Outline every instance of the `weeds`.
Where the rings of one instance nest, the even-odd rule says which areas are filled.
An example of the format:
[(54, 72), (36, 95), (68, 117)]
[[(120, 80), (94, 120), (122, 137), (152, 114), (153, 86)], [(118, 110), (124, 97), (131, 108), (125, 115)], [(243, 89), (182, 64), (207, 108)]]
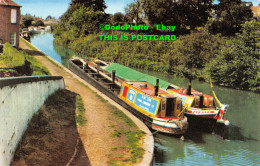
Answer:
[(114, 133), (110, 136), (114, 138), (117, 137), (121, 137), (125, 136), (126, 137), (127, 147), (123, 146), (111, 148), (113, 149), (110, 150), (114, 151), (126, 150), (130, 152), (130, 157), (128, 158), (120, 158), (119, 160), (118, 156), (116, 161), (116, 159), (112, 159), (111, 161), (113, 164), (118, 163), (115, 161), (130, 162), (135, 163), (139, 160), (138, 159), (142, 158), (144, 152), (143, 148), (140, 147), (140, 143), (139, 142), (142, 138), (144, 136), (144, 132), (142, 131), (140, 131), (126, 130), (123, 129), (118, 131), (116, 130), (115, 129)]
[(83, 102), (81, 97), (79, 96), (81, 95), (77, 95), (76, 98), (76, 123), (81, 126), (85, 125), (86, 123), (85, 115), (83, 114), (85, 114), (85, 110)]
[(109, 102), (101, 96), (95, 92), (98, 99), (102, 102)]
[(137, 128), (136, 124), (126, 115), (120, 110), (116, 107), (112, 105), (109, 105), (109, 106), (112, 110), (111, 109), (112, 114), (119, 118), (120, 119), (124, 122), (130, 127)]

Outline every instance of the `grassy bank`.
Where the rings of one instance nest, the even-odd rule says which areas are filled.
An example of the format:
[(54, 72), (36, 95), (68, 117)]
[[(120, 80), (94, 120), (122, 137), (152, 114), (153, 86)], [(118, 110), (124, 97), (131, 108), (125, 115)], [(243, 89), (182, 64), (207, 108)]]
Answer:
[(33, 57), (34, 56), (29, 55), (23, 51), (18, 50), (8, 43), (7, 42), (4, 46), (3, 52), (0, 56), (0, 72), (2, 77), (22, 76), (26, 75), (27, 76), (39, 76), (50, 75), (50, 73), (46, 67), (45, 67)]

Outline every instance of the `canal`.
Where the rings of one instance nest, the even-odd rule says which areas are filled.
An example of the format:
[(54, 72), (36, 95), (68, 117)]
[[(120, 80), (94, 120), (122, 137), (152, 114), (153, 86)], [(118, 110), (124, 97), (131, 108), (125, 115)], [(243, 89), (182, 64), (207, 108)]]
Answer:
[[(236, 90), (228, 88), (215, 86), (214, 88), (217, 95), (221, 102), (230, 105), (226, 117), (230, 122), (231, 124), (224, 132), (225, 139), (218, 135), (212, 133), (194, 132), (190, 135), (186, 137), (184, 142), (177, 138), (158, 133), (154, 134), (155, 140), (155, 160), (153, 165), (208, 165), (249, 165), (251, 166), (260, 165), (260, 94), (244, 91)], [(65, 66), (68, 66), (68, 59), (75, 53), (60, 46), (58, 46), (53, 43), (54, 39), (52, 33), (45, 33), (32, 36), (31, 43), (57, 61)], [(148, 71), (141, 71), (165, 80), (179, 86), (187, 86), (187, 80), (180, 78), (175, 78), (167, 74)], [(208, 83), (196, 81), (193, 81), (192, 85), (194, 89), (211, 95), (212, 92)]]

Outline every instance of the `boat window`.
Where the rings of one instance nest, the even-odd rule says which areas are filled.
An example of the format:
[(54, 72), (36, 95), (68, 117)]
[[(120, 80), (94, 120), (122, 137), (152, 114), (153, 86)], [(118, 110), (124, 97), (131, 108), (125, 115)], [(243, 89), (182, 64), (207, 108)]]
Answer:
[(199, 99), (199, 108), (204, 108), (203, 101), (204, 100), (203, 96), (200, 96)]
[(195, 108), (199, 108), (199, 96), (197, 96), (193, 99), (195, 99), (195, 103), (194, 106)]

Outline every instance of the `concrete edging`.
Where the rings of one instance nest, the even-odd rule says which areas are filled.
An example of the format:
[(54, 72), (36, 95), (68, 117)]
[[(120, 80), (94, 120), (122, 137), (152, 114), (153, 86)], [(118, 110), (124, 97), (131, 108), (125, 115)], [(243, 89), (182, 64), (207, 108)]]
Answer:
[(0, 89), (6, 86), (12, 86), (23, 83), (36, 82), (41, 81), (58, 80), (63, 79), (63, 77), (59, 76), (27, 76), (23, 77), (18, 77), (3, 79), (0, 80)]
[(32, 46), (48, 58), (48, 59), (56, 64), (67, 72), (71, 74), (74, 78), (78, 79), (78, 80), (86, 85), (99, 95), (103, 97), (105, 99), (109, 101), (109, 103), (115, 106), (122, 111), (130, 118), (134, 121), (134, 123), (138, 126), (140, 130), (144, 131), (146, 135), (143, 141), (143, 147), (145, 152), (142, 161), (136, 164), (136, 165), (141, 166), (152, 165), (154, 152), (154, 138), (151, 132), (145, 124), (131, 113), (120, 105), (104, 94), (91, 85), (81, 78), (59, 63), (55, 60), (46, 54), (29, 42), (25, 40), (23, 40)]

